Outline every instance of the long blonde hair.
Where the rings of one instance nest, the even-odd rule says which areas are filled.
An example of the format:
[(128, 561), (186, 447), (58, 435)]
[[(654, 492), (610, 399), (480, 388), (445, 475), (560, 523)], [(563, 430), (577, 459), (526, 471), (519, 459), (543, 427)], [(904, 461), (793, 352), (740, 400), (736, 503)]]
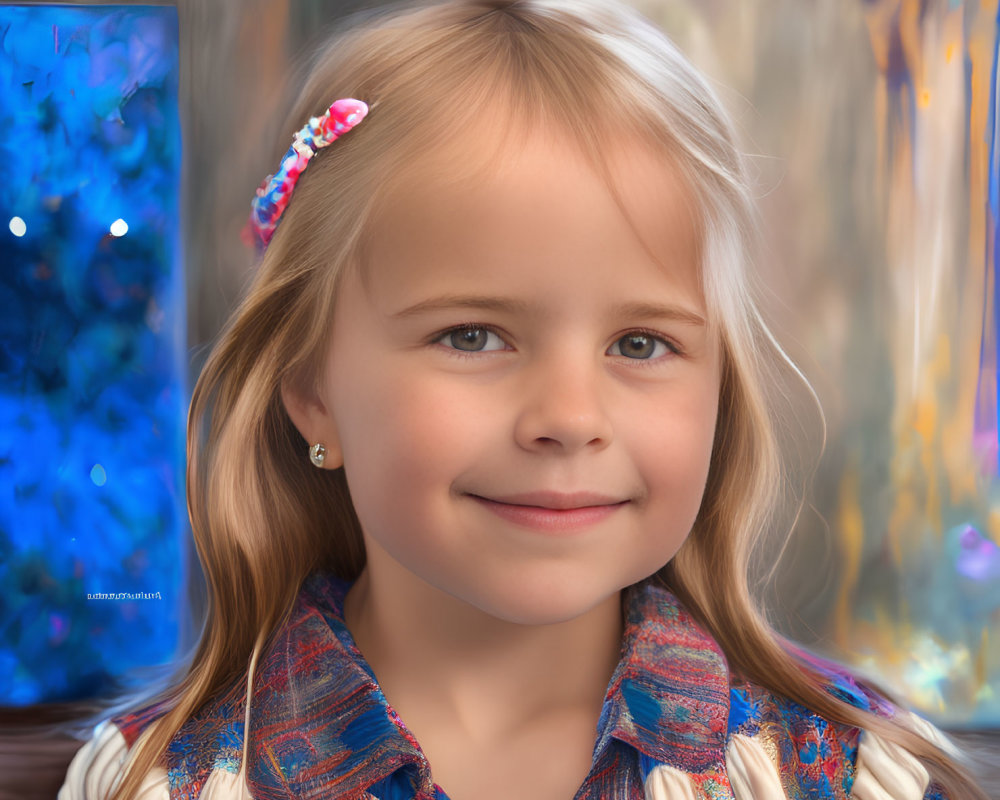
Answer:
[(356, 17), (317, 54), (274, 155), (283, 153), (292, 132), (338, 97), (357, 97), (377, 106), (359, 128), (318, 156), (304, 173), (247, 294), (211, 354), (195, 387), (189, 415), (187, 491), (193, 533), (207, 583), (208, 607), (202, 637), (187, 670), (163, 696), (167, 710), (133, 749), (125, 778), (112, 797), (130, 800), (181, 725), (219, 689), (245, 672), (292, 606), (303, 579), (318, 567), (351, 580), (364, 568), (364, 548), (343, 472), (314, 469), (279, 397), (283, 381), (309, 381), (319, 374), (339, 279), (349, 265), (363, 264), (378, 205), (415, 160), (462, 137), (474, 121), (505, 102), (512, 135), (548, 123), (574, 136), (587, 156), (608, 176), (601, 154), (627, 134), (638, 136), (682, 169), (700, 204), (704, 288), (709, 309), (722, 334), (723, 366), (719, 420), (708, 482), (699, 516), (683, 548), (656, 577), (682, 600), (717, 639), (736, 673), (840, 723), (871, 729), (911, 750), (954, 797), (984, 797), (942, 751), (903, 725), (851, 707), (828, 692), (824, 679), (791, 655), (754, 606), (748, 584), (749, 558), (760, 535), (772, 525), (783, 475), (776, 435), (775, 395), (784, 380), (804, 380), (776, 343), (756, 308), (748, 263), (756, 249), (755, 200), (732, 126), (711, 88), (663, 34), (627, 6), (595, 0), (467, 0), (455, 2), (414, 3)]

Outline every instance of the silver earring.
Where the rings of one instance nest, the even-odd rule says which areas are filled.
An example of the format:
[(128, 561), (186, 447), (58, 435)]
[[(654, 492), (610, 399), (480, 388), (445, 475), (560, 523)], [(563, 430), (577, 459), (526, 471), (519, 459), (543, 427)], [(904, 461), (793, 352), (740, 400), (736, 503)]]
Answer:
[(321, 468), (324, 466), (327, 450), (325, 446), (319, 442), (310, 447), (309, 456), (311, 461), (316, 467)]

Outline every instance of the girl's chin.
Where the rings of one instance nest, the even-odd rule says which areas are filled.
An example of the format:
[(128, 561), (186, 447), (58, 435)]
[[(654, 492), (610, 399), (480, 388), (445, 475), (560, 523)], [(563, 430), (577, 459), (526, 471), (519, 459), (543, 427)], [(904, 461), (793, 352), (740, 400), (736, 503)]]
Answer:
[(456, 598), (495, 619), (512, 624), (531, 626), (555, 625), (567, 623), (595, 613), (607, 603), (619, 604), (621, 589), (610, 587), (604, 592), (595, 591), (594, 583), (582, 588), (577, 584), (561, 587), (550, 582), (546, 585), (531, 586), (529, 582), (520, 582), (515, 591), (476, 592), (476, 596)]

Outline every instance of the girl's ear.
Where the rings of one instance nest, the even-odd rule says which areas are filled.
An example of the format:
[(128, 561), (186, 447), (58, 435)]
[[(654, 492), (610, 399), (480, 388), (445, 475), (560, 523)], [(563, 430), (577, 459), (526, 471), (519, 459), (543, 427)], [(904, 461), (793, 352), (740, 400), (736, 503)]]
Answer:
[[(281, 397), (283, 405), (291, 421), (310, 447), (316, 444), (321, 444), (325, 447), (326, 453), (322, 469), (335, 469), (343, 466), (343, 457), (336, 425), (332, 415), (313, 387), (303, 387), (299, 381), (286, 377), (281, 384)], [(310, 453), (304, 449), (301, 457), (308, 458)]]

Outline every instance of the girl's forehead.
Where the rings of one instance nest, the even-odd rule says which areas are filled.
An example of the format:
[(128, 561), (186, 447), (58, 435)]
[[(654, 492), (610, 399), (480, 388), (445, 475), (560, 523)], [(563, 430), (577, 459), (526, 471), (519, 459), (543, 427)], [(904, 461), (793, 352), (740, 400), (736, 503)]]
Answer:
[(607, 258), (640, 257), (671, 273), (700, 294), (700, 226), (697, 202), (679, 165), (667, 153), (633, 137), (621, 136), (603, 149), (598, 159), (589, 159), (573, 137), (544, 126), (505, 140), (490, 126), (449, 143), (413, 163), (390, 182), (372, 224), (368, 265), (377, 270), (399, 264), (401, 255), (411, 267), (432, 260), (442, 263), (469, 263), (509, 253), (528, 254), (547, 264), (546, 258), (574, 258), (607, 250)]

